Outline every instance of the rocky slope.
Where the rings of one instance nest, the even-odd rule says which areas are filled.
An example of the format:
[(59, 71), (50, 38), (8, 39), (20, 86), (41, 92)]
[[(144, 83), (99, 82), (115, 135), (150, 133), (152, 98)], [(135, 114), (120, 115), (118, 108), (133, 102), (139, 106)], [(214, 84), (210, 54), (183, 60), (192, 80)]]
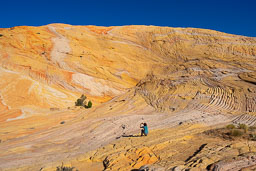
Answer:
[[(244, 123), (252, 127), (256, 122), (256, 38), (233, 35), (210, 30), (189, 28), (177, 28), (150, 26), (126, 26), (108, 27), (86, 26), (74, 26), (62, 24), (51, 24), (46, 26), (36, 27), (25, 26), (0, 29), (0, 170), (54, 170), (63, 163), (78, 169), (100, 170), (104, 169), (121, 170), (138, 169), (142, 166), (160, 170), (175, 169), (209, 169), (222, 170), (248, 168), (254, 168), (255, 144), (251, 141), (247, 143), (242, 140), (230, 141), (213, 138), (202, 133), (207, 130), (222, 126), (230, 122), (238, 124)], [(85, 109), (74, 106), (76, 100), (84, 93), (93, 103), (93, 108)], [(150, 130), (155, 130), (147, 137), (137, 137), (139, 130), (139, 124), (144, 121), (149, 124)], [(241, 161), (241, 164), (234, 165), (235, 161)], [(250, 160), (251, 165), (244, 164)], [(241, 147), (236, 148), (237, 142)], [(229, 161), (230, 156), (235, 159)]]

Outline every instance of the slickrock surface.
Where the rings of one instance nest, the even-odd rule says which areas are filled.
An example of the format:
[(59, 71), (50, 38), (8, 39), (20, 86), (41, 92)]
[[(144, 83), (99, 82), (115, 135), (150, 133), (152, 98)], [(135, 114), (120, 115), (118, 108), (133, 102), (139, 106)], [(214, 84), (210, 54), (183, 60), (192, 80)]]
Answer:
[[(190, 28), (177, 28), (150, 26), (123, 26), (109, 27), (87, 26), (74, 26), (63, 24), (51, 24), (46, 26), (36, 27), (23, 26), (10, 28), (0, 28), (0, 170), (19, 170), (24, 171), (33, 170), (53, 170), (62, 165), (76, 168), (81, 171), (86, 170), (141, 170), (145, 169), (152, 170), (252, 170), (256, 168), (256, 146), (255, 141), (242, 139), (229, 140), (205, 134), (206, 131), (225, 126), (230, 123), (252, 126), (256, 125), (256, 38), (227, 34), (211, 30)], [(84, 93), (94, 106), (89, 109), (80, 108), (75, 106), (75, 102)], [(139, 126), (143, 122), (148, 122), (150, 134), (146, 137), (139, 137), (140, 130)]]

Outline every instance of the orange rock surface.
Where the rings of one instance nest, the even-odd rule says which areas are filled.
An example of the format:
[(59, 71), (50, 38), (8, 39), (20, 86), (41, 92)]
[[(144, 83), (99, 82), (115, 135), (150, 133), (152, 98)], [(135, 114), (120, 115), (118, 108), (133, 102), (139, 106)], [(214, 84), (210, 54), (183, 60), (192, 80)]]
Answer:
[[(243, 123), (250, 126), (256, 125), (256, 38), (228, 34), (211, 30), (191, 28), (179, 28), (148, 26), (117, 26), (109, 27), (87, 26), (73, 26), (65, 24), (51, 24), (46, 26), (36, 27), (23, 26), (8, 28), (0, 28), (0, 49), (0, 170), (54, 170), (64, 162), (65, 166), (75, 167), (80, 170), (87, 168), (98, 170), (107, 169), (117, 170), (138, 169), (146, 165), (160, 169), (170, 169), (176, 167), (181, 169), (192, 168), (204, 169), (214, 163), (219, 166), (227, 166), (216, 162), (220, 160), (226, 161), (225, 154), (216, 149), (220, 155), (206, 155), (209, 151), (213, 153), (215, 148), (225, 148), (218, 143), (224, 140), (217, 140), (201, 135), (202, 131), (230, 123), (238, 124)], [(140, 130), (138, 125), (142, 122), (148, 122), (150, 130), (155, 130), (147, 137), (127, 137), (123, 135), (137, 135)], [(92, 108), (86, 109), (75, 106), (76, 100), (84, 93), (93, 104)], [(249, 150), (244, 143), (240, 150), (228, 149), (234, 156), (255, 152), (251, 146)], [(200, 152), (199, 158), (188, 158), (205, 143), (212, 149)], [(189, 150), (183, 152), (182, 150), (191, 146)]]

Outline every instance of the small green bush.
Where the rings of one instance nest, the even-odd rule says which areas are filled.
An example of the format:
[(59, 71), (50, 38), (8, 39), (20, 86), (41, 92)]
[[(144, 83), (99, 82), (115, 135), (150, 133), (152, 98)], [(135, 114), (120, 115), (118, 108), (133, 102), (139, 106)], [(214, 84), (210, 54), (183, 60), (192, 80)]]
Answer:
[(92, 103), (90, 100), (87, 105), (86, 103), (88, 102), (85, 101), (87, 97), (84, 95), (83, 95), (78, 99), (77, 100), (75, 103), (75, 106), (83, 106), (85, 108), (91, 108), (92, 107)]
[(75, 103), (76, 106), (84, 106), (84, 102), (87, 97), (86, 96), (82, 94), (82, 96), (78, 99), (77, 100)]
[(248, 128), (247, 125), (243, 124), (239, 124), (238, 127), (240, 129), (247, 129)]
[(230, 135), (233, 136), (242, 136), (244, 133), (242, 131), (235, 129), (236, 130), (231, 130)]
[(248, 130), (248, 126), (244, 124), (239, 124), (238, 128), (241, 129), (243, 129), (246, 134)]
[(87, 97), (83, 94), (82, 95), (80, 98), (81, 99), (84, 101)]
[(89, 101), (87, 107), (85, 108), (91, 108), (92, 107), (92, 103), (93, 102)]
[[(58, 166), (56, 169), (56, 171), (74, 171), (72, 170), (76, 168), (74, 167), (69, 167), (63, 166), (63, 163), (62, 166)], [(78, 171), (77, 169), (76, 171)]]
[(251, 126), (250, 125), (249, 130), (253, 131), (256, 130), (256, 126)]
[(228, 129), (235, 129), (235, 125), (231, 124), (230, 124), (225, 127)]
[(76, 106), (82, 106), (83, 105), (83, 101), (81, 99), (77, 99), (77, 101), (75, 103)]

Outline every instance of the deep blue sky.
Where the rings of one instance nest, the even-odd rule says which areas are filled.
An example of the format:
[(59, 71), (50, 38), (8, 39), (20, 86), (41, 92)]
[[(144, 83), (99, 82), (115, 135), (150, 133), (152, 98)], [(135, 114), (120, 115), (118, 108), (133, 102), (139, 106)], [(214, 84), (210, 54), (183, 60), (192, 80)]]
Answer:
[(177, 27), (185, 27), (204, 28), (216, 30), (228, 33), (256, 37), (256, 0), (39, 0), (2, 0), (0, 4), (1, 5), (0, 14), (0, 28), (10, 27), (22, 25), (37, 26), (53, 23), (63, 23), (75, 25), (92, 25), (105, 26), (128, 25), (151, 25)]

